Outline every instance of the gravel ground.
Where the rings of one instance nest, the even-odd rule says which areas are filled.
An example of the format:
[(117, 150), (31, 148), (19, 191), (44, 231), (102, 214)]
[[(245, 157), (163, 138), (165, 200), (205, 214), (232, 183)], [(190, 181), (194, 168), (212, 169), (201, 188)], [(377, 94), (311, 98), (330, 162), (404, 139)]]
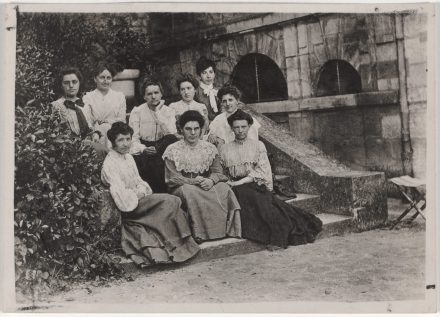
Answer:
[[(244, 255), (240, 255), (191, 265), (144, 272), (135, 276), (133, 281), (117, 281), (105, 286), (96, 287), (91, 284), (74, 286), (69, 292), (58, 294), (38, 304), (44, 312), (59, 311), (77, 305), (102, 304), (122, 304), (129, 305), (163, 303), (234, 303), (304, 301), (339, 302), (391, 301), (424, 299), (425, 285), (424, 277), (425, 263), (425, 223), (419, 219), (414, 224), (401, 226), (399, 230), (380, 229), (319, 240), (310, 245), (291, 247), (285, 250), (265, 251)], [(396, 211), (401, 209), (399, 201), (390, 200), (390, 214), (395, 217)]]

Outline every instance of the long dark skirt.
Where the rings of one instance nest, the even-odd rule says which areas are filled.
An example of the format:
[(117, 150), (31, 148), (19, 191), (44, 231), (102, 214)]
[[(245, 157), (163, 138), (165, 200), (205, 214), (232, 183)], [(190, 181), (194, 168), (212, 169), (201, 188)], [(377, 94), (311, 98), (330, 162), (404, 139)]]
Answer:
[(121, 213), (122, 225), (122, 238), (121, 240), (122, 248), (127, 256), (131, 258), (135, 263), (148, 265), (158, 263), (183, 262), (194, 256), (200, 250), (199, 247), (192, 237), (191, 232), (185, 212), (180, 208), (181, 202), (179, 198), (175, 196), (167, 194), (153, 194), (141, 199), (138, 206), (134, 211)]
[(296, 245), (310, 243), (314, 241), (317, 235), (322, 229), (322, 223), (320, 219), (315, 216), (300, 209), (292, 206), (277, 198), (263, 186), (260, 186), (255, 183), (249, 183), (233, 187), (233, 190), (238, 200), (241, 207), (241, 215), (242, 237), (247, 239), (254, 240), (261, 243), (283, 247), (290, 245)]
[(142, 141), (140, 142), (146, 146), (155, 146), (157, 153), (153, 155), (148, 155), (144, 153), (137, 155), (132, 155), (135, 161), (140, 175), (142, 179), (148, 183), (152, 189), (154, 193), (167, 193), (167, 187), (165, 183), (165, 179), (164, 175), (165, 165), (162, 156), (167, 146), (177, 141), (177, 137), (173, 135), (166, 135), (161, 139), (157, 141)]

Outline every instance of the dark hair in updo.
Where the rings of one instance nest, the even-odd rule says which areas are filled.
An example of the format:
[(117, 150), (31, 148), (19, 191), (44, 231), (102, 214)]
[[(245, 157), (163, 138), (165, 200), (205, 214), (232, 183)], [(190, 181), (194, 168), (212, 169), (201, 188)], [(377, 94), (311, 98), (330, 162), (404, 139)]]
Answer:
[(229, 116), (227, 120), (229, 125), (232, 127), (234, 121), (242, 120), (246, 120), (248, 123), (250, 127), (253, 123), (254, 122), (252, 116), (240, 109), (239, 109), (231, 115)]
[(185, 125), (185, 124), (191, 121), (195, 121), (199, 123), (200, 128), (202, 128), (204, 125), (204, 121), (205, 123), (204, 117), (197, 111), (193, 110), (189, 110), (185, 112), (179, 117), (179, 126), (182, 131)]
[(107, 70), (109, 71), (112, 77), (114, 77), (118, 72), (115, 66), (105, 63), (99, 63), (96, 67), (93, 72), (93, 76), (96, 77), (104, 71)]
[(198, 81), (192, 75), (188, 73), (184, 73), (186, 74), (182, 74), (177, 80), (176, 83), (178, 91), (180, 91), (180, 85), (184, 82), (189, 82), (193, 85), (194, 89), (197, 89), (199, 85)]
[(59, 71), (58, 78), (57, 82), (60, 87), (62, 86), (63, 79), (65, 75), (75, 74), (78, 79), (80, 84), (80, 88), (83, 81), (83, 77), (82, 74), (79, 69), (75, 67), (65, 66)]
[(219, 90), (217, 94), (218, 97), (221, 101), (223, 96), (229, 94), (235, 97), (236, 98), (238, 102), (241, 98), (241, 92), (235, 86), (231, 85), (226, 85), (219, 89)]
[(196, 71), (197, 75), (200, 75), (202, 72), (210, 67), (212, 67), (214, 72), (215, 72), (215, 62), (203, 56), (197, 61), (196, 66)]
[(157, 80), (148, 79), (144, 81), (141, 86), (141, 95), (143, 96), (145, 95), (145, 91), (147, 87), (152, 86), (158, 86), (162, 95), (163, 95), (163, 89), (161, 83)]
[(111, 142), (113, 146), (116, 139), (119, 134), (126, 135), (130, 134), (130, 136), (132, 136), (134, 132), (132, 128), (126, 123), (121, 121), (118, 121), (113, 123), (111, 127), (107, 132), (107, 137)]

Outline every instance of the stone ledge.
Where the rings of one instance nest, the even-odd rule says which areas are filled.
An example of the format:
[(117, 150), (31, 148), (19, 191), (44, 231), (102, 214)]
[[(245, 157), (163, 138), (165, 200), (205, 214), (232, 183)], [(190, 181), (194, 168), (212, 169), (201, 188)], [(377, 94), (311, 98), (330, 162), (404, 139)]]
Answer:
[(362, 93), (331, 96), (307, 98), (298, 100), (287, 100), (272, 102), (266, 102), (250, 104), (246, 105), (261, 113), (287, 113), (308, 111), (327, 110), (338, 108), (385, 105), (396, 104), (399, 102), (398, 95), (398, 91), (394, 90), (388, 90), (384, 91), (366, 92)]

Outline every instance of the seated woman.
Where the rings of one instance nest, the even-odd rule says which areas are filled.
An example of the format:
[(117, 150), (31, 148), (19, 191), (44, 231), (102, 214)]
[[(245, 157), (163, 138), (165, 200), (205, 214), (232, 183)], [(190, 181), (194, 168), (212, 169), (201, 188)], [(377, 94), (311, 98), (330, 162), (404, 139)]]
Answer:
[(126, 100), (124, 94), (111, 89), (111, 83), (116, 73), (111, 67), (105, 64), (99, 64), (94, 73), (94, 80), (96, 84), (96, 89), (87, 93), (83, 98), (84, 103), (86, 104), (85, 111), (94, 130), (101, 132), (102, 137), (98, 141), (109, 148), (111, 147), (111, 143), (107, 139), (107, 132), (113, 123), (119, 121), (126, 122)]
[(171, 193), (182, 199), (183, 207), (189, 214), (193, 235), (197, 242), (222, 238), (227, 236), (240, 237), (241, 233), (240, 220), (240, 207), (230, 187), (225, 182), (228, 178), (223, 175), (216, 147), (208, 142), (200, 140), (201, 128), (205, 122), (203, 117), (198, 111), (186, 111), (179, 119), (184, 139), (170, 145), (165, 151), (163, 157), (165, 161), (165, 180)]
[(145, 81), (142, 86), (142, 90), (144, 94), (145, 103), (133, 109), (130, 115), (129, 124), (134, 130), (132, 147), (130, 152), (133, 156), (137, 165), (139, 173), (144, 181), (149, 183), (154, 192), (159, 193), (167, 193), (167, 188), (164, 177), (164, 164), (162, 156), (167, 146), (177, 141), (176, 119), (174, 111), (165, 105), (162, 99), (162, 87), (160, 83), (155, 81)]
[[(208, 141), (216, 145), (223, 144), (231, 142), (235, 139), (235, 135), (228, 123), (228, 117), (235, 113), (239, 108), (241, 94), (239, 90), (234, 86), (224, 86), (218, 91), (217, 96), (221, 101), (223, 112), (216, 117), (209, 125)], [(256, 119), (253, 119), (254, 123), (249, 130), (248, 137), (251, 139), (258, 140), (258, 130), (260, 125)]]
[(289, 245), (295, 245), (313, 242), (316, 236), (322, 230), (322, 222), (317, 217), (276, 198), (271, 191), (273, 186), (271, 169), (265, 146), (261, 141), (250, 139), (248, 133), (253, 123), (253, 118), (242, 110), (238, 110), (229, 117), (228, 121), (235, 135), (235, 140), (220, 147), (220, 155), (223, 167), (230, 180), (228, 184), (232, 187), (241, 207), (242, 237), (262, 243), (267, 244), (269, 248), (280, 247), (285, 248)]
[(127, 256), (131, 258), (134, 262), (142, 266), (158, 263), (181, 262), (185, 261), (197, 254), (199, 248), (192, 237), (185, 212), (180, 208), (181, 202), (179, 198), (168, 194), (153, 194), (149, 185), (140, 178), (133, 157), (129, 154), (133, 132), (132, 128), (122, 122), (117, 122), (112, 124), (106, 135), (112, 143), (112, 149), (104, 161), (101, 176), (103, 183), (107, 185), (116, 205), (121, 212), (122, 226), (122, 248)]
[(194, 110), (199, 112), (203, 116), (204, 120), (204, 124), (201, 126), (202, 130), (202, 136), (204, 136), (207, 129), (209, 125), (208, 112), (206, 106), (202, 103), (196, 102), (194, 99), (196, 91), (198, 84), (197, 80), (190, 74), (183, 74), (177, 81), (177, 87), (180, 93), (182, 99), (180, 101), (170, 104), (169, 107), (174, 110), (176, 117), (177, 122), (179, 122), (179, 117), (185, 112), (189, 110)]
[(108, 152), (107, 148), (99, 143), (90, 141), (99, 139), (100, 134), (99, 130), (94, 132), (84, 110), (84, 103), (78, 96), (83, 78), (81, 73), (77, 68), (71, 67), (65, 67), (59, 73), (58, 82), (63, 93), (63, 96), (57, 100), (51, 103), (53, 112), (58, 115), (61, 121), (61, 124), (65, 124), (72, 132), (74, 134), (82, 138), (84, 142), (92, 145), (101, 159), (104, 159)]

